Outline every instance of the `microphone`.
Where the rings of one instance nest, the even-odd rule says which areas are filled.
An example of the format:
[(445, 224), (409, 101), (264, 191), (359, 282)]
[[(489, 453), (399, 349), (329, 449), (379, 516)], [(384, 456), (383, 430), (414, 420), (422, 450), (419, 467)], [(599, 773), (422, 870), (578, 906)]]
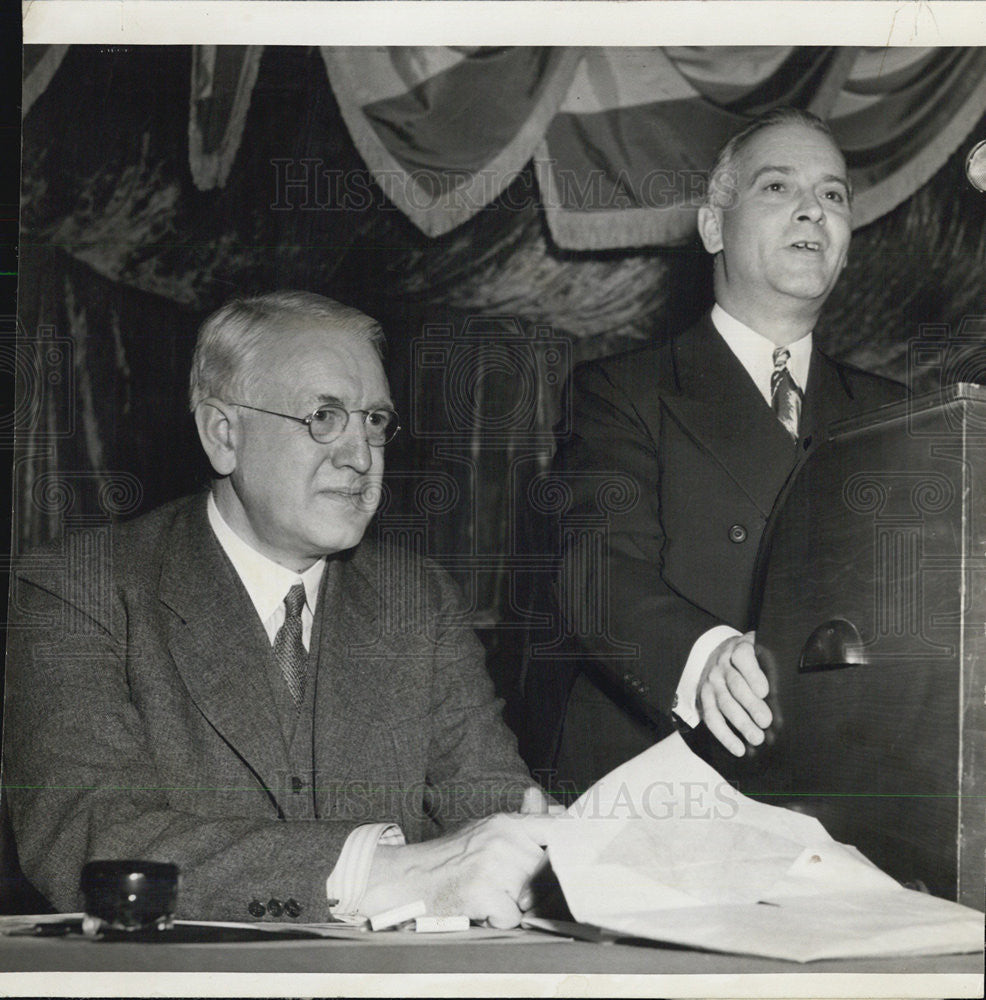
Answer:
[(977, 191), (986, 193), (986, 140), (981, 140), (972, 148), (967, 157), (966, 164), (966, 172), (968, 180)]

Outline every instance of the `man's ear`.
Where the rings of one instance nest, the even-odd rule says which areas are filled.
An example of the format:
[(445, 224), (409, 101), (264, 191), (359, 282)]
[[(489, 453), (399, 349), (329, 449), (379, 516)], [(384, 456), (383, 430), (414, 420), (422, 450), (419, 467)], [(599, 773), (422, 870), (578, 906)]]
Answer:
[(698, 232), (705, 248), (710, 254), (715, 254), (723, 249), (722, 232), (721, 233), (722, 212), (720, 208), (702, 204), (698, 210)]
[(231, 474), (236, 467), (237, 417), (230, 405), (221, 400), (210, 397), (198, 403), (195, 409), (194, 416), (201, 444), (213, 468), (218, 475), (225, 476)]

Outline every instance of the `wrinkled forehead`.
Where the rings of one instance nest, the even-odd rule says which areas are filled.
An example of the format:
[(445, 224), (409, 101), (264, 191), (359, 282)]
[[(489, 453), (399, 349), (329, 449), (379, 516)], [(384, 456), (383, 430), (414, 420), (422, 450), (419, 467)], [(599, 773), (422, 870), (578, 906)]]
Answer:
[(318, 318), (313, 320), (291, 319), (279, 321), (266, 331), (261, 341), (256, 362), (259, 374), (273, 381), (284, 382), (313, 391), (328, 391), (334, 387), (352, 384), (378, 394), (387, 392), (387, 381), (378, 352), (371, 339), (373, 323), (359, 324)]
[(839, 177), (848, 183), (848, 175), (844, 156), (832, 137), (824, 132), (799, 123), (785, 123), (766, 127), (753, 135), (737, 152), (735, 159), (741, 176), (747, 177), (766, 166), (775, 166), (794, 169), (807, 173)]

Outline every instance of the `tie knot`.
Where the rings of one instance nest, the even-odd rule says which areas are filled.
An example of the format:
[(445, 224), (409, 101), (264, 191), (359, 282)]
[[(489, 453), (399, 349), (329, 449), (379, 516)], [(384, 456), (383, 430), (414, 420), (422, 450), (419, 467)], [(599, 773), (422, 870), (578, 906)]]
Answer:
[(773, 352), (773, 362), (775, 369), (781, 369), (786, 368), (790, 357), (790, 351), (785, 347), (778, 347)]
[(299, 618), (306, 601), (306, 594), (304, 585), (301, 582), (292, 586), (285, 597), (284, 602), (286, 613), (286, 619)]

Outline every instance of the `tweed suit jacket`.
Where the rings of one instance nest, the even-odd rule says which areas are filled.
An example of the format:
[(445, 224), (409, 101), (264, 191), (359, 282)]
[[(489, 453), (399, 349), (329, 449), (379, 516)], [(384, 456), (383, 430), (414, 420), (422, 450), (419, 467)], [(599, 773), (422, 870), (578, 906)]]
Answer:
[(19, 856), (25, 874), (58, 910), (79, 908), (78, 876), (85, 861), (98, 858), (136, 858), (176, 862), (182, 873), (179, 916), (209, 919), (248, 919), (251, 899), (292, 898), (301, 904), (300, 920), (326, 920), (325, 882), (349, 833), (362, 822), (394, 821), (412, 842), (439, 834), (473, 817), (518, 808), (529, 777), (505, 728), (476, 636), (455, 621), (462, 610), (453, 584), (437, 566), (367, 541), (328, 560), (312, 633), (309, 682), (315, 684), (312, 732), (299, 734), (307, 771), (299, 775), (278, 719), (266, 664), (271, 646), (249, 597), (209, 527), (204, 495), (178, 501), (112, 530), (110, 544), (78, 560), (66, 554), (81, 550), (75, 535), (26, 559), (12, 581), (4, 777)]
[(545, 767), (553, 764), (571, 688), (592, 691), (579, 716), (563, 722), (562, 757), (570, 738), (585, 741), (588, 728), (599, 751), (594, 765), (574, 775), (582, 786), (670, 732), (674, 694), (693, 642), (710, 627), (725, 623), (743, 632), (755, 626), (755, 569), (762, 533), (783, 485), (831, 423), (901, 398), (905, 390), (899, 384), (837, 363), (814, 349), (803, 403), (799, 440), (795, 446), (708, 317), (669, 342), (579, 366), (572, 377), (573, 432), (559, 444), (554, 469), (573, 497), (565, 520), (605, 524), (605, 543), (598, 558), (578, 546), (567, 532), (557, 602), (575, 640), (578, 670), (549, 661), (533, 671), (527, 692), (530, 710), (551, 740), (528, 762)]

